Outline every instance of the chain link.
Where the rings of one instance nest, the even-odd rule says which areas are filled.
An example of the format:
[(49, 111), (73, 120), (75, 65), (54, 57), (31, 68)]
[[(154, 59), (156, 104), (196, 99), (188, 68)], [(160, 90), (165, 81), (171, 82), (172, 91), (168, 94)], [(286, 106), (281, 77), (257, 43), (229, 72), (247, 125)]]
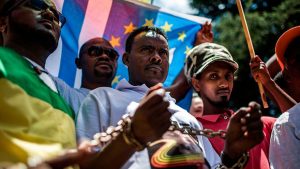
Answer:
[(223, 164), (219, 164), (216, 169), (243, 169), (247, 163), (249, 158), (249, 153), (247, 152), (248, 153), (244, 153), (233, 166), (229, 167), (228, 167)]
[(219, 137), (223, 139), (227, 138), (226, 137), (226, 131), (224, 130), (220, 130), (216, 131), (209, 129), (198, 130), (191, 127), (187, 124), (182, 124), (181, 126), (175, 121), (171, 121), (171, 125), (169, 129), (169, 131), (172, 131), (177, 130), (183, 133), (183, 134), (196, 135), (202, 135), (209, 138)]
[[(99, 133), (95, 133), (94, 138), (91, 142), (92, 145), (96, 147), (103, 147), (108, 144), (111, 140), (117, 137), (124, 129), (127, 123), (125, 122), (131, 117), (127, 114), (122, 117), (122, 119), (117, 123), (119, 124), (115, 127), (111, 126), (106, 130), (106, 132)], [(226, 135), (226, 131), (224, 130), (212, 131), (214, 130), (208, 129), (198, 130), (191, 127), (187, 124), (183, 124), (179, 125), (179, 123), (175, 121), (171, 121), (171, 125), (168, 131), (172, 131), (177, 130), (184, 134), (195, 135), (202, 135), (209, 138), (219, 137), (223, 139), (225, 139)]]

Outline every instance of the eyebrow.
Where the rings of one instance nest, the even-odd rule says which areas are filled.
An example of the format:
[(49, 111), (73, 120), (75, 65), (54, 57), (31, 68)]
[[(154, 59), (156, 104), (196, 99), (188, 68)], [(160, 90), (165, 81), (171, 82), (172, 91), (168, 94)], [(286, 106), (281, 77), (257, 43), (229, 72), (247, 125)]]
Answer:
[(145, 44), (146, 45), (141, 45), (141, 47), (155, 47), (153, 45)]

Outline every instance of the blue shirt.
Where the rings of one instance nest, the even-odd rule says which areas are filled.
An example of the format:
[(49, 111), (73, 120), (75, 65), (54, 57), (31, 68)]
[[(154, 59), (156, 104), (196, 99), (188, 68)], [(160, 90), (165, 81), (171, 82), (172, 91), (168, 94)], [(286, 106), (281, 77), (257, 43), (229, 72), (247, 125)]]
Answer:
[(91, 89), (82, 88), (78, 89), (74, 88), (71, 87), (62, 80), (56, 77), (52, 76), (53, 81), (54, 81), (59, 94), (60, 94), (61, 98), (62, 96), (66, 102), (70, 105), (73, 110), (75, 114), (75, 117), (77, 117), (80, 106), (84, 99), (88, 94), (90, 90)]

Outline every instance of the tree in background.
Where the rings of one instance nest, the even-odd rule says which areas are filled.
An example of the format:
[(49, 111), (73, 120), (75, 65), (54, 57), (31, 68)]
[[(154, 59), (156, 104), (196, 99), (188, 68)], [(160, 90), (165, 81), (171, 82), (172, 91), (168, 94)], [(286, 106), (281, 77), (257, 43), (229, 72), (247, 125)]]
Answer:
[[(194, 7), (199, 9), (199, 14), (210, 17), (214, 19), (214, 24), (215, 42), (227, 47), (240, 66), (235, 83), (234, 90), (232, 96), (232, 105), (236, 108), (247, 105), (248, 102), (252, 100), (260, 101), (260, 97), (257, 86), (251, 75), (249, 64), (250, 57), (240, 19), (238, 13), (235, 0), (216, 0), (212, 1), (202, 0), (193, 0), (191, 5)], [(275, 43), (281, 34), (288, 29), (296, 25), (300, 25), (300, 1), (296, 0), (254, 0), (250, 1), (242, 1), (249, 29), (256, 54), (257, 54), (265, 61), (274, 54)], [(278, 116), (279, 111), (271, 107), (271, 109), (265, 111), (264, 113), (275, 116)]]

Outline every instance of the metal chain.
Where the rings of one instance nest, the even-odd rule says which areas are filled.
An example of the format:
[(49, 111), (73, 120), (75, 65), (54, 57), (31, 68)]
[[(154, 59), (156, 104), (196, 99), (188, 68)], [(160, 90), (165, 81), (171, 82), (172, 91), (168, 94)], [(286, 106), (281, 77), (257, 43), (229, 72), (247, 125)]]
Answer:
[(249, 158), (249, 153), (247, 152), (248, 153), (244, 153), (233, 166), (229, 167), (228, 167), (223, 164), (219, 164), (216, 169), (243, 169), (247, 163)]
[(225, 139), (226, 135), (226, 131), (224, 130), (220, 130), (216, 131), (209, 129), (198, 130), (191, 127), (187, 124), (182, 124), (181, 126), (175, 121), (171, 121), (171, 125), (169, 129), (169, 131), (172, 131), (177, 130), (183, 133), (183, 134), (196, 135), (202, 135), (209, 138), (219, 137), (223, 139)]
[[(91, 144), (97, 147), (99, 147), (97, 146), (103, 147), (113, 139), (117, 137), (123, 130), (124, 126), (126, 126), (126, 123), (130, 117), (128, 114), (127, 114), (122, 117), (122, 119), (117, 123), (119, 124), (115, 127), (111, 126), (104, 132), (100, 133), (95, 133), (94, 138), (91, 142)], [(195, 135), (202, 135), (209, 138), (218, 137), (225, 139), (226, 135), (226, 131), (224, 130), (212, 131), (214, 130), (208, 129), (198, 130), (191, 127), (187, 124), (183, 124), (179, 125), (179, 123), (175, 121), (171, 121), (171, 125), (168, 131), (172, 131), (177, 130), (184, 134)]]

